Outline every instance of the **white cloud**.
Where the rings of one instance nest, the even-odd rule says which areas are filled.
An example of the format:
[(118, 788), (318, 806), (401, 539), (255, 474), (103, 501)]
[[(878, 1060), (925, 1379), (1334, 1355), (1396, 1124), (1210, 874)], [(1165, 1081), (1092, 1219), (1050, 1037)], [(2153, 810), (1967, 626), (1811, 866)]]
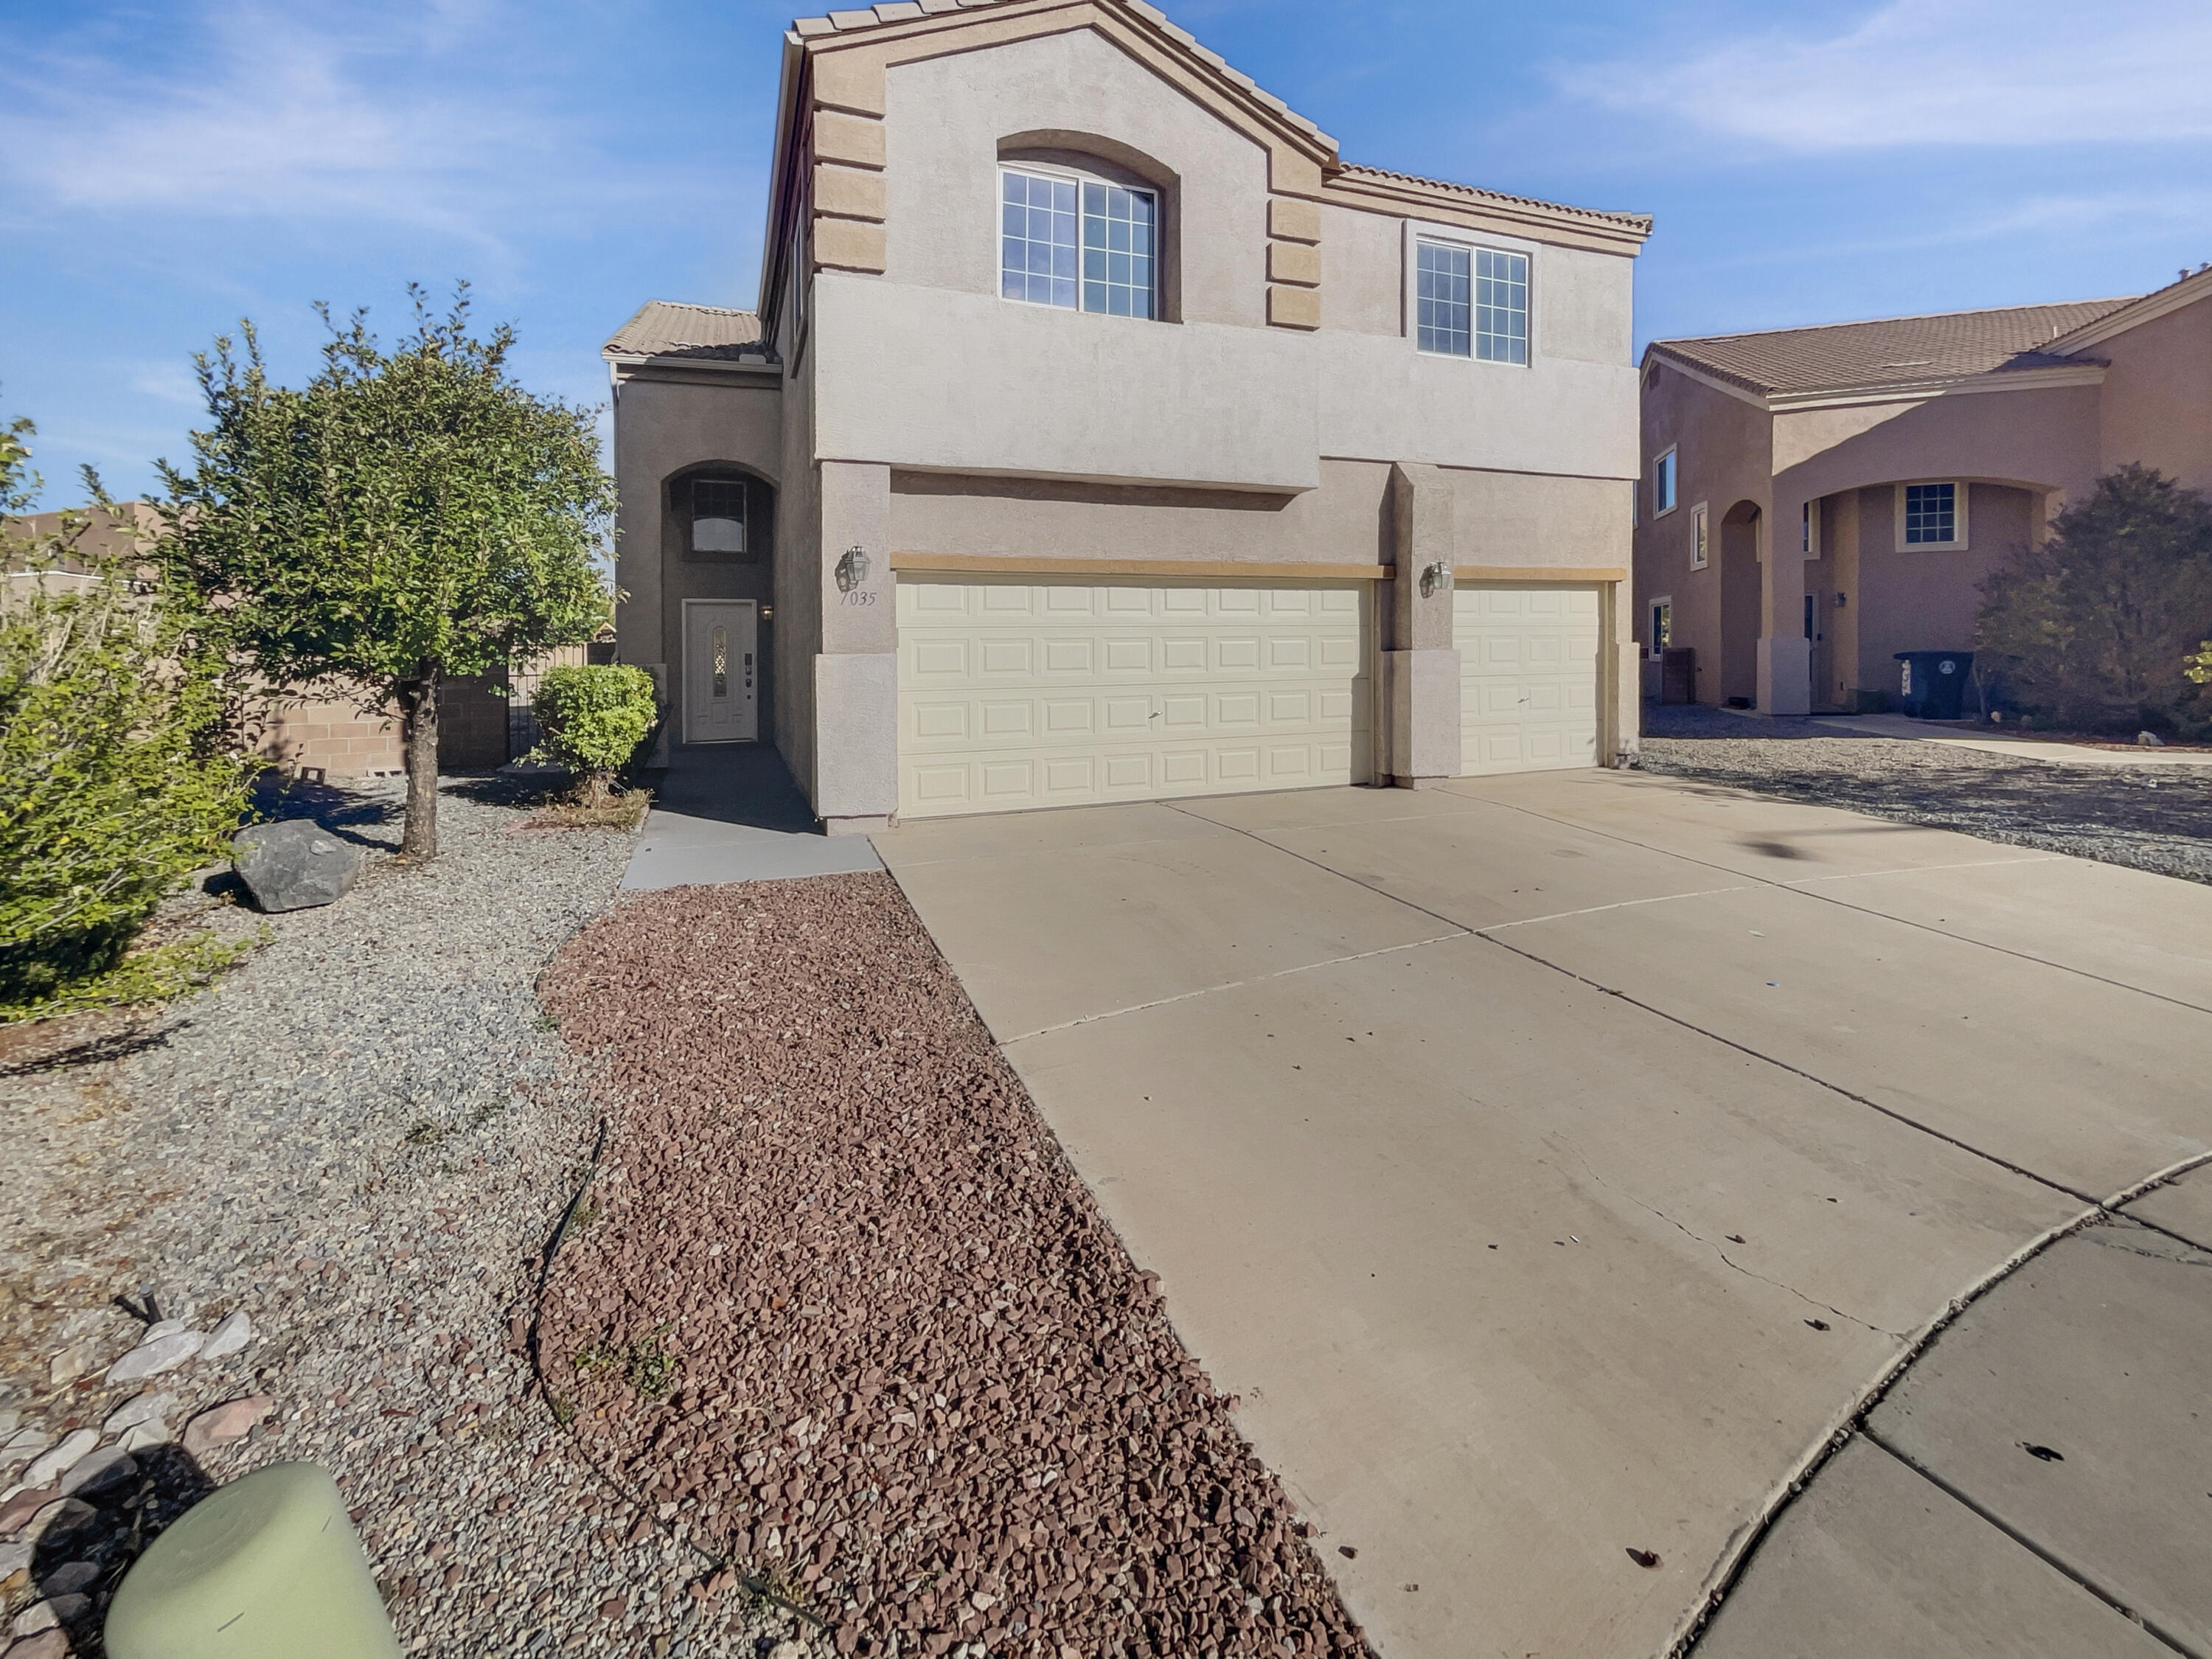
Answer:
[(1621, 111), (1663, 116), (1702, 128), (1797, 152), (1831, 152), (1905, 145), (2021, 146), (2051, 143), (2172, 142), (2212, 136), (2212, 6), (2201, 0), (2110, 0), (2092, 9), (2059, 0), (1891, 0), (1845, 31), (1817, 35), (1784, 27), (1691, 45), (1675, 56), (1653, 55), (1553, 69), (1553, 79), (1569, 95)]
[(125, 42), (109, 51), (98, 37), (19, 58), (0, 74), (0, 167), (17, 203), (157, 220), (179, 215), (436, 232), (488, 251), (503, 246), (501, 227), (520, 205), (577, 207), (580, 197), (612, 196), (615, 185), (574, 113), (541, 106), (525, 75), (511, 74), (516, 33), (495, 6), (463, 0), (425, 0), (343, 19), (307, 7), (213, 6), (190, 17), (184, 52), (154, 74), (137, 66)]

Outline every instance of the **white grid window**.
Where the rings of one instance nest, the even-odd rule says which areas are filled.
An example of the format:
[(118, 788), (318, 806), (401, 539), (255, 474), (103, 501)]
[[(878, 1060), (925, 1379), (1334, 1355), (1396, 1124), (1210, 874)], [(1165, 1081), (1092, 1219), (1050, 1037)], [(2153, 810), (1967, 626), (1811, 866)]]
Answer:
[(1525, 365), (1528, 360), (1528, 258), (1522, 254), (1486, 248), (1475, 250), (1474, 290), (1474, 356), (1482, 360)]
[(1002, 295), (1006, 298), (1073, 308), (1078, 304), (1078, 265), (1077, 185), (1074, 180), (1033, 175), (1008, 170), (1002, 173)]
[(1001, 294), (1005, 298), (1094, 313), (1150, 319), (1157, 316), (1158, 203), (1153, 193), (1120, 185), (1004, 169), (1001, 174)]
[(1905, 505), (1905, 540), (1907, 544), (1948, 544), (1957, 542), (1957, 484), (1951, 483), (1906, 485)]
[(1417, 243), (1417, 345), (1422, 351), (1462, 356), (1471, 356), (1472, 326), (1472, 250), (1425, 240)]
[(1155, 198), (1148, 192), (1088, 180), (1082, 186), (1084, 258), (1083, 310), (1109, 314), (1150, 318), (1155, 314)]

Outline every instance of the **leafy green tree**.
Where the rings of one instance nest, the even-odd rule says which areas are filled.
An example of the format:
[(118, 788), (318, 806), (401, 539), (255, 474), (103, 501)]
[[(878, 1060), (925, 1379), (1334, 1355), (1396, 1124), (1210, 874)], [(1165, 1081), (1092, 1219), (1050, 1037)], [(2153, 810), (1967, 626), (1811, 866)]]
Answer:
[(28, 467), (33, 422), (19, 416), (0, 432), (0, 1019), (173, 993), (203, 979), (229, 953), (199, 939), (125, 958), (155, 905), (191, 871), (215, 858), (240, 821), (245, 803), (243, 762), (226, 746), (220, 668), (189, 605), (151, 580), (137, 510), (110, 501), (88, 468), (83, 478), (94, 506), (40, 526), (25, 518), (39, 487)]
[(594, 561), (614, 507), (613, 483), (599, 465), (594, 412), (526, 392), (507, 376), (514, 333), (503, 324), (481, 341), (470, 334), (466, 284), (441, 318), (413, 286), (414, 330), (387, 355), (357, 311), (343, 326), (317, 307), (329, 333), (318, 373), (300, 390), (271, 384), (251, 323), (241, 325), (243, 356), (227, 336), (195, 361), (211, 425), (191, 438), (197, 463), (189, 473), (162, 465), (165, 568), (222, 623), (228, 647), (270, 686), (355, 699), (368, 712), (399, 708), (407, 776), (403, 854), (420, 861), (436, 855), (437, 689), (446, 678), (480, 674), (591, 637), (608, 617), (611, 595)]
[(2082, 728), (2109, 728), (2180, 720), (2191, 697), (2185, 662), (2212, 629), (2212, 502), (2150, 468), (2131, 464), (2099, 479), (2092, 495), (2060, 513), (2048, 538), (2015, 550), (1983, 583), (1977, 642), (2021, 702)]

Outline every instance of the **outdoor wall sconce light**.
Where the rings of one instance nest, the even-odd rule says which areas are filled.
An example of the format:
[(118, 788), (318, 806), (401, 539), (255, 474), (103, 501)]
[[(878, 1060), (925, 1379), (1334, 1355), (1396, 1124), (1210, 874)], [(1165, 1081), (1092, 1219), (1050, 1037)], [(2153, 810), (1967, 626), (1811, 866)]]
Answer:
[(1838, 591), (1834, 597), (1834, 607), (1839, 610), (1846, 607), (1847, 599), (1846, 594)]
[(835, 577), (840, 592), (849, 594), (865, 584), (869, 575), (870, 560), (863, 548), (857, 544), (845, 550), (836, 568)]
[(1422, 570), (1419, 579), (1419, 592), (1424, 599), (1431, 598), (1439, 592), (1450, 592), (1454, 584), (1451, 567), (1445, 562), (1439, 560), (1430, 564)]

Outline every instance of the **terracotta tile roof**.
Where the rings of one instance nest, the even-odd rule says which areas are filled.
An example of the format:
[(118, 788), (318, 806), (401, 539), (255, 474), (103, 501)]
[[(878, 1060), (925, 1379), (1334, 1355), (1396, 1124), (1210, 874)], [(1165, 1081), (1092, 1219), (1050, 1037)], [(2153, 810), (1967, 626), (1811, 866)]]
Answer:
[(2132, 301), (2125, 297), (1903, 318), (1653, 343), (1652, 354), (1677, 359), (1732, 385), (1764, 395), (1864, 389), (2028, 368), (2057, 367), (2077, 361), (2039, 349)]
[(1347, 162), (1340, 169), (1345, 176), (1391, 180), (1438, 189), (1481, 200), (1568, 214), (1649, 233), (1653, 224), (1650, 216), (1589, 209), (1488, 190), (1475, 186)]
[(730, 361), (748, 357), (765, 359), (771, 354), (763, 339), (760, 319), (756, 313), (726, 308), (653, 301), (647, 302), (605, 345), (602, 355), (629, 356), (669, 356)]

